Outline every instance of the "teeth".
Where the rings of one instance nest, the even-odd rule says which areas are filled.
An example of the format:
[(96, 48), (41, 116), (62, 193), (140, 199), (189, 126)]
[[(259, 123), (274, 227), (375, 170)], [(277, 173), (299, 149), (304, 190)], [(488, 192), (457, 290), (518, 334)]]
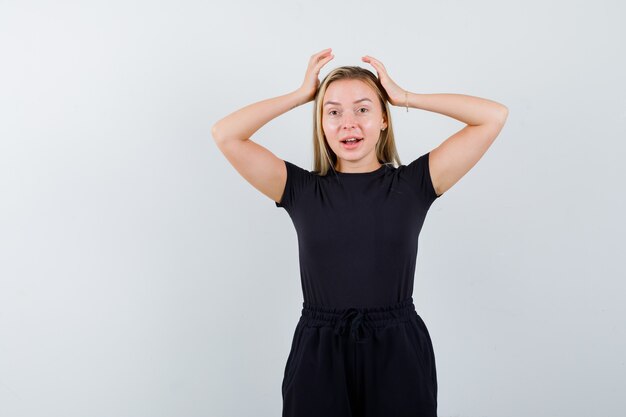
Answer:
[(343, 142), (354, 142), (358, 140), (355, 138), (350, 138), (352, 139), (348, 139)]

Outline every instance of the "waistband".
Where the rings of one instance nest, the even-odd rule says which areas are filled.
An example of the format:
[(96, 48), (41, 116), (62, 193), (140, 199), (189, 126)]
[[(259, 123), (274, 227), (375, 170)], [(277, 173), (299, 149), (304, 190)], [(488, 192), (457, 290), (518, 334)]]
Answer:
[[(334, 331), (335, 335), (339, 336), (344, 333), (348, 326), (350, 327), (350, 334), (355, 341), (359, 342), (371, 335), (371, 331), (377, 328), (385, 327), (392, 323), (404, 322), (409, 320), (417, 315), (412, 297), (397, 303), (388, 305), (372, 307), (360, 307), (338, 308), (324, 306), (314, 305), (305, 301), (303, 304), (301, 320), (305, 322), (308, 326), (318, 327), (323, 326), (334, 326)], [(366, 337), (361, 337), (361, 333), (365, 333)]]

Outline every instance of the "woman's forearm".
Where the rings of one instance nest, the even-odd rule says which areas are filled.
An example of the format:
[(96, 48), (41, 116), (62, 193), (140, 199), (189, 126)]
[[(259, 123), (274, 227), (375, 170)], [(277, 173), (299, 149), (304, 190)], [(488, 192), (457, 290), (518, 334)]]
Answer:
[(469, 125), (478, 125), (494, 121), (495, 120), (500, 121), (508, 115), (508, 108), (500, 103), (479, 97), (459, 94), (450, 94), (446, 93), (438, 94), (420, 94), (408, 92), (408, 106), (414, 108), (425, 110), (442, 114), (453, 118)]
[(236, 111), (223, 118), (213, 125), (212, 130), (212, 134), (215, 140), (247, 140), (259, 129), (271, 120), (302, 104), (306, 103), (307, 97), (298, 89), (290, 93), (251, 104)]

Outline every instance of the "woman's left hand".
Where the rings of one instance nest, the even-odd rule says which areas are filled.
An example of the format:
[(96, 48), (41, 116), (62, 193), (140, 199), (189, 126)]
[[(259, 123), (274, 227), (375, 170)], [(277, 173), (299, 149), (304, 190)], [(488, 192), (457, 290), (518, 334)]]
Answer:
[(361, 58), (363, 61), (368, 63), (374, 67), (377, 72), (379, 80), (389, 96), (389, 102), (395, 106), (401, 106), (405, 105), (405, 90), (399, 87), (389, 76), (383, 64), (373, 57), (367, 55)]

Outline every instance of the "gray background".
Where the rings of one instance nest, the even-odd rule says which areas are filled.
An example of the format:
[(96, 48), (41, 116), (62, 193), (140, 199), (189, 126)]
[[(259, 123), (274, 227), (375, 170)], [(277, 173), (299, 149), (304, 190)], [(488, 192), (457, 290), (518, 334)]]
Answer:
[[(624, 247), (626, 103), (623, 2), (616, 1), (478, 1), (401, 2), (350, 1), (194, 2), (126, 1), (100, 2), (0, 1), (0, 416), (278, 416), (281, 411), (281, 379), (302, 302), (295, 231), (287, 213), (245, 181), (218, 150), (209, 131), (214, 122), (245, 105), (292, 91), (300, 86), (310, 55), (330, 46), (336, 56), (319, 76), (340, 65), (370, 66), (359, 59), (367, 54), (382, 60), (394, 82), (414, 93), (458, 93), (485, 97), (505, 104), (510, 112), (506, 126), (480, 163), (432, 205), (421, 234), (414, 293), (417, 309), (429, 328), (437, 357), (440, 417), (576, 417), (624, 415), (626, 328)], [(403, 164), (432, 149), (465, 125), (440, 114), (394, 106), (392, 115)], [(269, 122), (252, 137), (284, 160), (312, 169), (311, 102)]]

